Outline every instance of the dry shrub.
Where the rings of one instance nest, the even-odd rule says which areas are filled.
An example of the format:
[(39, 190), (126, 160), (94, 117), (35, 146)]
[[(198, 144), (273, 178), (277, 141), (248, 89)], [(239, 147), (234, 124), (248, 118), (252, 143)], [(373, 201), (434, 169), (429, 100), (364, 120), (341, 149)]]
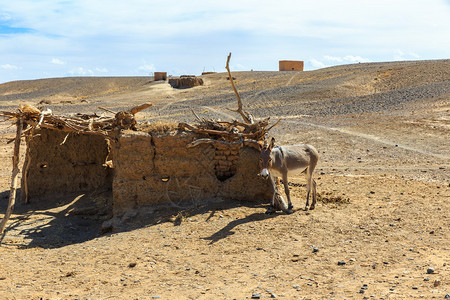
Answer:
[(344, 195), (337, 195), (332, 192), (324, 192), (323, 196), (321, 193), (317, 193), (317, 200), (325, 204), (348, 204), (350, 203), (350, 199), (347, 197), (342, 196)]
[(151, 133), (165, 133), (175, 131), (178, 129), (178, 123), (174, 121), (164, 120), (159, 120), (157, 121), (151, 122), (147, 122), (147, 123), (140, 126), (139, 130)]

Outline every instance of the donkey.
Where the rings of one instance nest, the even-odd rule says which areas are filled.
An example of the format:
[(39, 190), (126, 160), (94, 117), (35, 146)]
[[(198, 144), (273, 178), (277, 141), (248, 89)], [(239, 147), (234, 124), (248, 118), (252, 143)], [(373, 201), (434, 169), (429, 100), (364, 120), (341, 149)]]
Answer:
[[(305, 210), (311, 209), (312, 211), (315, 207), (316, 201), (316, 183), (312, 176), (314, 170), (317, 164), (319, 157), (318, 151), (312, 146), (307, 144), (283, 146), (274, 147), (275, 140), (273, 137), (269, 145), (266, 141), (263, 146), (260, 143), (260, 176), (266, 179), (270, 178), (275, 193), (277, 193), (277, 187), (274, 178), (281, 177), (283, 181), (285, 191), (288, 201), (288, 213), (292, 213), (293, 206), (291, 201), (289, 188), (288, 185), (288, 175), (300, 174), (305, 171), (307, 179), (307, 197)], [(270, 208), (265, 213), (270, 214), (276, 211), (274, 200), (273, 196)], [(309, 208), (309, 199), (312, 191), (312, 202)]]

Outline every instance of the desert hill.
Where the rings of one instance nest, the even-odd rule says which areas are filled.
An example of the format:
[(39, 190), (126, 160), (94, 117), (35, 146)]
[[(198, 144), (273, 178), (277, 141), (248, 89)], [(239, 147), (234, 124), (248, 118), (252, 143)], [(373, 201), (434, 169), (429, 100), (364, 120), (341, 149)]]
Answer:
[[(250, 98), (256, 98), (259, 93), (273, 101), (285, 101), (326, 100), (362, 96), (434, 85), (439, 86), (445, 85), (450, 77), (450, 60), (395, 62), (379, 63), (365, 63), (350, 65), (344, 65), (304, 72), (233, 72), (239, 86), (239, 92)], [(73, 104), (111, 98), (125, 100), (138, 97), (150, 91), (154, 93), (147, 96), (151, 99), (167, 102), (179, 100), (180, 96), (184, 99), (203, 98), (207, 100), (232, 95), (226, 73), (218, 73), (202, 76), (206, 83), (204, 87), (175, 92), (171, 89), (166, 89), (167, 85), (152, 81), (152, 77), (70, 77), (8, 82), (0, 85), (0, 102), (2, 106), (12, 101), (20, 101), (33, 102), (46, 101), (50, 104), (63, 100)]]

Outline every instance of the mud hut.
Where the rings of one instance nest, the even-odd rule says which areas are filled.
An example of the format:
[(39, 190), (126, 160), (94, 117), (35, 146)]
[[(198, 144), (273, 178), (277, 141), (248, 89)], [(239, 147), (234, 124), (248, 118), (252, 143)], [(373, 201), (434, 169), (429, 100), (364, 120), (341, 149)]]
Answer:
[(184, 201), (196, 202), (216, 198), (266, 202), (270, 201), (272, 190), (270, 183), (257, 177), (259, 153), (254, 147), (256, 141), (261, 140), (270, 129), (266, 120), (251, 124), (236, 122), (219, 122), (211, 120), (199, 120), (199, 124), (193, 125), (181, 123), (167, 131), (161, 131), (146, 128), (137, 124), (133, 117), (135, 113), (150, 106), (146, 104), (128, 111), (116, 113), (112, 119), (93, 115), (58, 116), (29, 106), (22, 107), (16, 112), (2, 112), (3, 115), (22, 122), (18, 129), (25, 128), (26, 143), (27, 147), (23, 169), (21, 198), (25, 201), (43, 201), (51, 197), (102, 190), (112, 190), (113, 199), (110, 203), (114, 216), (120, 216), (131, 210), (147, 205), (168, 204), (177, 206)]
[[(257, 177), (259, 152), (253, 147), (265, 137), (270, 129), (268, 119), (255, 122), (252, 116), (242, 109), (242, 103), (232, 80), (230, 81), (237, 97), (238, 107), (237, 111), (245, 122), (225, 122), (201, 119), (193, 112), (199, 123), (194, 125), (181, 123), (166, 130), (159, 130), (154, 127), (142, 127), (134, 118), (135, 114), (151, 106), (151, 104), (142, 104), (127, 111), (115, 112), (102, 108), (110, 113), (114, 113), (114, 117), (78, 114), (69, 116), (59, 116), (48, 110), (42, 110), (29, 105), (22, 106), (15, 112), (0, 111), (0, 117), (15, 121), (17, 126), (14, 151), (11, 190), (6, 214), (0, 224), (0, 234), (12, 211), (15, 202), (19, 169), (20, 140), (23, 135), (27, 144), (21, 185), (23, 200), (36, 199), (44, 201), (47, 197), (101, 190), (112, 190), (113, 200), (108, 202), (115, 218), (142, 206), (169, 203), (176, 206), (183, 201), (197, 202), (215, 198), (268, 202), (271, 198), (273, 191), (269, 181)], [(231, 78), (229, 67), (230, 52), (226, 67)]]
[(154, 72), (154, 81), (163, 81), (167, 80), (167, 72)]
[(191, 88), (196, 86), (200, 86), (204, 84), (203, 79), (195, 76), (193, 75), (183, 75), (178, 78), (173, 78), (169, 79), (169, 83), (173, 88), (177, 88), (182, 89)]
[(303, 71), (304, 67), (304, 62), (302, 61), (283, 60), (280, 60), (279, 63), (279, 71)]

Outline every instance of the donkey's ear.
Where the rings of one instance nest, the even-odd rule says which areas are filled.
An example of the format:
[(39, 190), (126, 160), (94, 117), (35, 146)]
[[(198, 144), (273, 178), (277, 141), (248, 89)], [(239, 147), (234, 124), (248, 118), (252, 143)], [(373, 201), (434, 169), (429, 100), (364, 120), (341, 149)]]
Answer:
[(275, 138), (272, 137), (270, 144), (270, 148), (271, 150), (274, 146), (275, 142)]
[(262, 141), (258, 141), (257, 144), (259, 150), (262, 150), (264, 148), (264, 144), (266, 144)]

